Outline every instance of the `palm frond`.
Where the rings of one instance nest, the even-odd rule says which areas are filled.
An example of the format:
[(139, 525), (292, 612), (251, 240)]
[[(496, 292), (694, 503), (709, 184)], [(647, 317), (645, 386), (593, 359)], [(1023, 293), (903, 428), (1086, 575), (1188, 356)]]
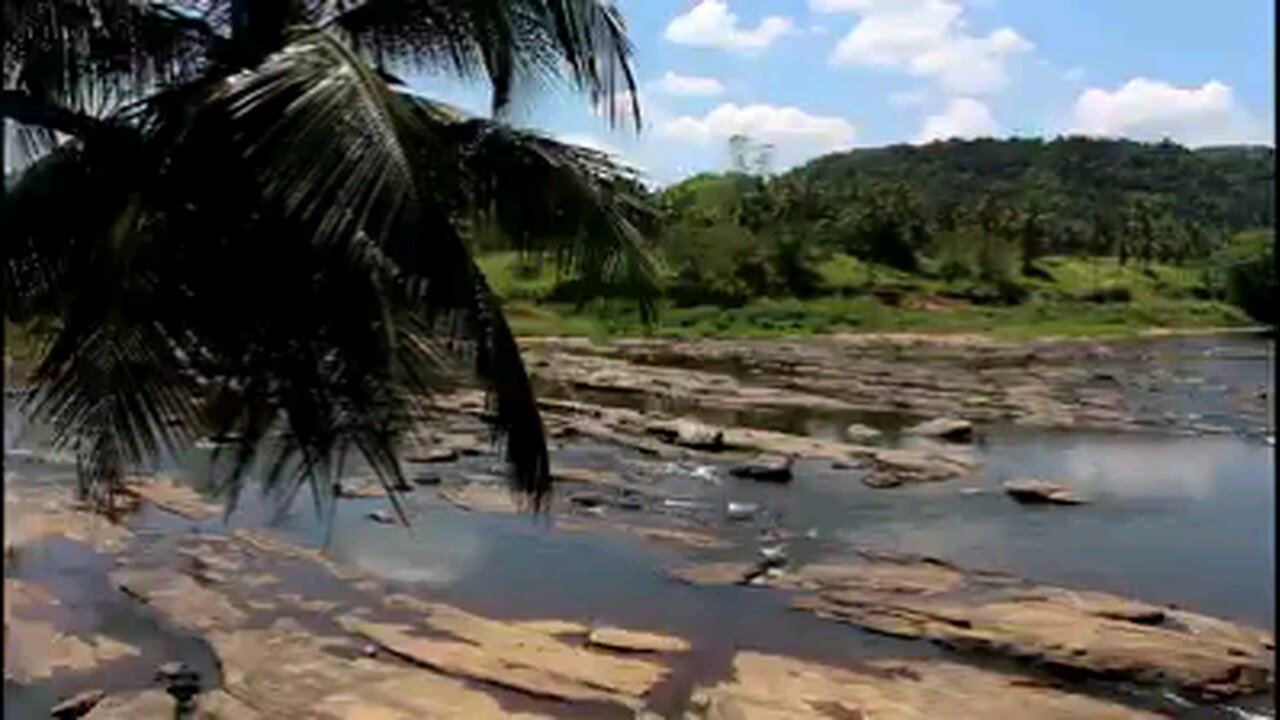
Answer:
[(86, 109), (108, 97), (122, 103), (137, 99), (160, 86), (191, 79), (206, 69), (211, 56), (216, 56), (225, 39), (216, 34), (200, 17), (182, 12), (177, 6), (167, 3), (126, 0), (17, 0), (3, 4), (5, 39), (0, 65), (5, 87), (19, 89), (41, 99), (56, 101), (73, 109)]
[(493, 110), (500, 115), (520, 88), (547, 78), (566, 78), (579, 90), (587, 93), (594, 104), (608, 108), (610, 121), (626, 120), (614, 99), (631, 97), (630, 118), (639, 127), (641, 121), (639, 105), (635, 98), (636, 83), (630, 63), (632, 51), (621, 15), (608, 0), (365, 0), (346, 3), (327, 23), (348, 33), (377, 65), (400, 65), (422, 70), (448, 70), (466, 79), (485, 75), (493, 88)]
[[(308, 327), (321, 336), (363, 331), (365, 337), (335, 337), (333, 344), (293, 349), (296, 367), (280, 368), (274, 391), (287, 407), (291, 433), (314, 457), (328, 456), (338, 449), (355, 449), (391, 487), (400, 475), (393, 450), (409, 415), (399, 398), (429, 388), (438, 355), (421, 349), (448, 347), (453, 357), (467, 360), (494, 400), (493, 427), (505, 438), (515, 487), (541, 498), (549, 488), (549, 471), (541, 422), (515, 342), (449, 216), (447, 207), (435, 201), (431, 183), (440, 179), (453, 160), (441, 136), (425, 123), (335, 36), (323, 31), (300, 36), (256, 69), (230, 78), (211, 103), (209, 113), (225, 120), (233, 145), (243, 156), (261, 194), (306, 242), (297, 251), (325, 268), (314, 276), (321, 282), (364, 291), (364, 297), (343, 297), (348, 317), (356, 306), (370, 309), (344, 330), (330, 318), (323, 328)], [(314, 303), (305, 312), (318, 315)]]
[[(659, 294), (656, 262), (636, 225), (652, 223), (653, 213), (634, 172), (602, 152), (561, 142), (484, 119), (476, 118), (446, 123), (437, 132), (447, 138), (462, 171), (467, 206), (477, 211), (482, 222), (495, 224), (521, 251), (553, 254), (561, 271), (577, 280), (582, 298), (615, 294), (637, 300), (646, 319), (653, 315), (653, 299)], [(429, 99), (404, 96), (426, 119), (440, 114)]]

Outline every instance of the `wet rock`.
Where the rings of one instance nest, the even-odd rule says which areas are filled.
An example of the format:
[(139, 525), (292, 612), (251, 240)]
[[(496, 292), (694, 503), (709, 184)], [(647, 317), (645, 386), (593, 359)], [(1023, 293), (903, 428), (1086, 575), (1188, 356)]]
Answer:
[(107, 696), (104, 691), (95, 689), (82, 692), (58, 703), (51, 710), (50, 715), (57, 720), (77, 720), (87, 714)]
[(908, 428), (907, 432), (914, 435), (942, 439), (954, 442), (969, 442), (973, 436), (973, 426), (971, 422), (961, 419), (944, 417), (928, 421)]
[(690, 418), (680, 418), (672, 425), (665, 427), (655, 427), (656, 432), (675, 444), (681, 446), (695, 449), (715, 451), (723, 449), (724, 445), (724, 430)]
[(574, 506), (584, 508), (592, 508), (606, 506), (612, 503), (610, 499), (602, 493), (592, 492), (579, 492), (569, 496), (567, 501)]
[(464, 510), (492, 513), (511, 514), (518, 512), (519, 508), (510, 490), (504, 486), (494, 484), (473, 482), (464, 485), (444, 488), (439, 491), (441, 498)]
[(234, 625), (246, 617), (245, 613), (222, 594), (200, 585), (187, 575), (170, 570), (158, 569), (153, 570), (127, 569), (111, 573), (110, 578), (122, 591), (140, 601), (147, 603), (166, 615), (177, 625), (192, 630), (206, 630), (213, 627)]
[(861, 479), (863, 483), (874, 488), (891, 488), (911, 484), (940, 482), (972, 474), (974, 466), (960, 459), (946, 454), (896, 449), (885, 449), (875, 452), (870, 459), (871, 470)]
[(686, 652), (692, 647), (686, 640), (673, 636), (608, 627), (597, 627), (589, 632), (588, 639), (590, 644), (615, 650), (634, 652)]
[(756, 503), (738, 502), (729, 502), (726, 507), (726, 516), (731, 520), (747, 520), (752, 518), (759, 511), (759, 507)]
[(706, 533), (676, 528), (657, 527), (626, 526), (620, 529), (625, 529), (649, 539), (661, 542), (699, 549), (724, 549), (732, 546), (730, 542)]
[(722, 585), (743, 584), (750, 578), (756, 568), (755, 564), (742, 562), (720, 562), (673, 568), (668, 571), (669, 575), (678, 580), (695, 585)]
[(845, 437), (852, 442), (859, 443), (875, 440), (882, 436), (881, 431), (866, 425), (855, 423), (848, 426), (845, 430)]
[(1155, 720), (1158, 716), (1114, 703), (1064, 691), (1044, 684), (1020, 682), (1004, 673), (940, 660), (871, 660), (848, 670), (797, 659), (740, 651), (733, 660), (733, 677), (712, 686), (695, 689), (687, 720), (726, 720), (742, 718), (829, 718), (833, 720), (869, 720), (876, 717), (900, 720), (925, 720), (935, 718), (1082, 720), (1086, 718), (1106, 720)]
[(785, 546), (781, 545), (774, 545), (761, 547), (759, 553), (761, 560), (761, 565), (766, 568), (781, 567), (785, 565), (788, 561), (788, 557)]
[(437, 486), (441, 484), (442, 479), (438, 474), (428, 473), (419, 473), (413, 477), (412, 482), (418, 486)]
[(1004, 491), (1017, 502), (1027, 504), (1077, 505), (1085, 502), (1075, 491), (1064, 485), (1046, 480), (1029, 478), (1007, 480), (1003, 484)]
[(793, 457), (765, 457), (757, 458), (751, 462), (734, 466), (729, 471), (732, 476), (744, 479), (775, 483), (789, 483), (792, 479), (792, 466), (794, 461)]
[(585, 468), (562, 468), (558, 467), (552, 469), (552, 475), (556, 482), (565, 482), (604, 485), (613, 485), (619, 483), (616, 474), (607, 471)]
[[(84, 716), (84, 720), (138, 720), (156, 718), (170, 718), (174, 716), (174, 700), (161, 690), (148, 690), (140, 692), (113, 695), (105, 699)], [(189, 716), (191, 720), (266, 720), (262, 714), (224, 691), (215, 689), (199, 698), (195, 712)]]
[(366, 514), (366, 518), (375, 522), (382, 524), (394, 525), (399, 523), (398, 519), (390, 512), (385, 510), (375, 510)]
[(386, 492), (380, 483), (356, 480), (352, 480), (344, 483), (335, 483), (334, 488), (335, 497), (342, 499), (373, 498), (386, 496)]
[(124, 658), (137, 656), (141, 654), (137, 648), (102, 635), (83, 637), (62, 632), (51, 623), (13, 618), (5, 624), (4, 672), (6, 680), (24, 684), (47, 679), (62, 671), (81, 672)]
[(193, 488), (168, 478), (137, 476), (126, 478), (126, 493), (145, 500), (165, 511), (190, 519), (204, 519), (216, 517), (222, 513), (225, 508), (219, 503), (211, 502)]
[[(828, 618), (897, 637), (929, 639), (958, 651), (1001, 654), (1067, 673), (1171, 688), (1207, 699), (1269, 692), (1274, 686), (1274, 637), (1269, 633), (1175, 608), (1159, 607), (1102, 593), (1035, 585), (1006, 575), (968, 571), (932, 558), (863, 551), (853, 563), (809, 565), (777, 578), (764, 577), (760, 582), (778, 588), (802, 591), (792, 606)], [(704, 568), (684, 572), (702, 580), (739, 581), (727, 573)]]
[(438, 447), (410, 455), (406, 458), (408, 462), (425, 464), (455, 462), (459, 456), (459, 452), (456, 448)]
[(558, 639), (433, 603), (422, 603), (430, 611), (424, 620), (429, 626), (459, 638), (455, 640), (411, 634), (409, 628), (348, 618), (338, 619), (341, 625), (390, 653), (418, 665), (451, 675), (494, 684), (538, 697), (567, 701), (627, 702), (644, 696), (667, 672), (663, 666), (643, 660), (610, 656), (570, 645)]

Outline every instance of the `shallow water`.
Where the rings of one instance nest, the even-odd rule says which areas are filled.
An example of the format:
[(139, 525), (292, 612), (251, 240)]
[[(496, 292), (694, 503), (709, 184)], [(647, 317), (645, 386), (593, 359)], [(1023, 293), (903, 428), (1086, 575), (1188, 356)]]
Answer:
[[(982, 478), (876, 491), (861, 484), (859, 473), (818, 461), (798, 461), (793, 482), (783, 487), (731, 479), (722, 467), (660, 462), (591, 442), (572, 443), (556, 453), (557, 464), (613, 469), (663, 495), (705, 503), (695, 516), (741, 543), (734, 551), (675, 550), (620, 533), (565, 532), (544, 519), (467, 513), (441, 502), (430, 489), (408, 495), (412, 529), (380, 525), (364, 517), (386, 503), (376, 499), (339, 501), (327, 545), (334, 556), (473, 611), (494, 616), (595, 621), (684, 635), (698, 648), (677, 675), (676, 686), (724, 674), (734, 650), (750, 648), (840, 663), (877, 655), (936, 654), (929, 645), (887, 639), (788, 610), (786, 594), (738, 587), (698, 588), (669, 581), (663, 568), (699, 559), (748, 558), (756, 552), (755, 534), (765, 526), (793, 531), (788, 553), (797, 561), (848, 554), (852, 545), (875, 545), (934, 555), (965, 565), (1007, 571), (1047, 583), (1102, 590), (1274, 628), (1274, 453), (1257, 435), (1258, 419), (1233, 415), (1231, 392), (1253, 392), (1268, 379), (1267, 342), (1252, 337), (1157, 341), (1145, 362), (1163, 363), (1171, 376), (1189, 381), (1132, 390), (1134, 401), (1151, 403), (1152, 412), (1198, 413), (1206, 422), (1230, 426), (1234, 433), (1194, 437), (1132, 433), (1055, 432), (989, 427), (969, 451), (983, 466)], [(86, 628), (111, 625), (144, 647), (147, 674), (166, 652), (201, 662), (202, 645), (192, 646), (107, 588), (73, 579), (92, 558), (77, 556), (75, 548), (56, 548), (24, 558), (14, 571), (58, 585), (91, 604), (104, 593), (118, 598), (74, 621)], [(1020, 475), (1065, 480), (1092, 502), (1080, 507), (1025, 507), (1001, 494), (999, 482)], [(851, 419), (790, 413), (734, 418), (741, 423), (828, 437)], [(278, 527), (299, 542), (320, 546), (326, 540), (325, 527), (306, 498), (300, 498)], [(68, 482), (70, 466), (22, 461), (6, 457), (6, 482)], [(6, 450), (39, 444), (43, 434), (18, 422), (6, 405)], [(231, 525), (261, 525), (270, 517), (270, 506), (247, 493)], [(492, 472), (494, 458), (472, 458), (437, 469), (447, 478)], [(723, 517), (728, 501), (758, 503), (763, 510), (753, 522), (733, 523)], [(197, 450), (174, 467), (195, 481), (203, 476), (208, 453)], [(49, 687), (25, 688), (28, 705), (11, 705), (8, 682), (5, 710), (52, 702)], [(887, 416), (855, 419), (889, 429), (889, 443), (907, 442), (893, 433), (903, 420)], [(161, 537), (165, 526), (154, 517), (138, 521)], [(221, 521), (208, 521), (205, 531), (226, 531)], [(664, 694), (679, 697), (688, 687), (670, 687)]]

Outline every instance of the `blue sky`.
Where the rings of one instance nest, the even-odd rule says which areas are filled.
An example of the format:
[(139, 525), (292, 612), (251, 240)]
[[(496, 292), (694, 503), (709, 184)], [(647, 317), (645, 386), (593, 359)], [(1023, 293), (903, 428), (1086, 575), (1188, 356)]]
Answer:
[[(1230, 142), (1274, 142), (1274, 4), (1268, 0), (1219, 0), (1212, 4), (1147, 0), (617, 0), (629, 24), (646, 126), (639, 136), (630, 128), (611, 129), (582, 97), (554, 90), (523, 99), (511, 120), (568, 140), (609, 149), (662, 183), (728, 165), (727, 137), (740, 132), (774, 145), (778, 170), (833, 150), (952, 137), (1082, 134), (1156, 140), (1166, 136), (1192, 146)], [(420, 76), (411, 81), (414, 88), (483, 113), (488, 89)]]

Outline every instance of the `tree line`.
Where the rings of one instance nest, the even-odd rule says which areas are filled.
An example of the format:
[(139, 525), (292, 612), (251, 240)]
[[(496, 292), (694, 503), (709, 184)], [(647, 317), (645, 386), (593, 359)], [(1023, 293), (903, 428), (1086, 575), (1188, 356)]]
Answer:
[(866, 261), (869, 275), (879, 266), (974, 283), (1011, 300), (1018, 299), (1019, 278), (1038, 275), (1037, 260), (1047, 255), (1113, 255), (1119, 263), (1192, 265), (1220, 255), (1238, 232), (1273, 226), (1274, 154), (1273, 148), (1244, 146), (1191, 150), (1167, 141), (1157, 144), (1081, 138), (950, 141), (921, 146), (897, 146), (829, 155), (779, 175), (770, 172), (771, 147), (740, 136), (730, 141), (731, 172), (697, 175), (656, 193), (660, 219), (660, 244), (674, 276), (668, 292), (679, 302), (731, 304), (764, 295), (806, 296), (819, 291), (815, 263), (838, 252)]

